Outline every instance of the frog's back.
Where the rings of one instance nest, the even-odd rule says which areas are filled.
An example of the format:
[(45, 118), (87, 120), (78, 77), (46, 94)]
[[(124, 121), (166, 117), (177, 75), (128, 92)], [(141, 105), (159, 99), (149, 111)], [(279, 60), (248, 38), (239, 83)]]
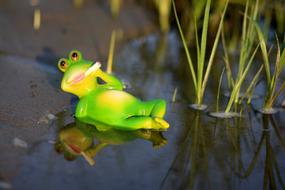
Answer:
[(76, 117), (80, 119), (93, 120), (102, 122), (106, 121), (109, 123), (116, 123), (116, 120), (129, 117), (136, 113), (137, 106), (140, 106), (141, 102), (140, 100), (131, 95), (126, 92), (117, 90), (112, 90), (100, 89), (93, 92), (87, 96), (81, 99), (78, 104), (76, 110)]

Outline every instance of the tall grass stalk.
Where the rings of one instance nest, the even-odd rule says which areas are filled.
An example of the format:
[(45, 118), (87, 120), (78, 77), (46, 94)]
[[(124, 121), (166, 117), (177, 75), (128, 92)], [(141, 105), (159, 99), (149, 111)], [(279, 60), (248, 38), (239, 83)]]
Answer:
[(203, 15), (205, 6), (207, 0), (192, 0), (187, 3), (186, 2), (188, 1), (184, 1), (183, 7), (184, 7), (182, 11), (181, 20), (182, 26), (184, 26), (185, 36), (184, 34), (187, 44), (191, 44), (193, 41), (195, 36), (193, 35), (195, 32), (195, 27), (194, 29), (193, 25), (196, 24), (197, 19), (199, 21)]
[(279, 34), (282, 34), (280, 33), (284, 32), (285, 26), (285, 18), (284, 11), (285, 7), (284, 2), (278, 2), (278, 1), (274, 3), (274, 11), (276, 19), (277, 25), (277, 29)]
[(230, 62), (228, 53), (228, 49), (226, 45), (224, 33), (224, 29), (222, 32), (222, 42), (224, 53), (224, 60), (226, 72), (228, 84), (228, 88), (231, 89), (233, 88), (234, 82), (234, 81), (230, 65)]
[(34, 14), (33, 27), (35, 31), (38, 31), (40, 29), (41, 23), (41, 12), (39, 8), (37, 8), (34, 10)]
[(156, 0), (154, 1), (159, 13), (159, 19), (160, 27), (162, 32), (168, 32), (169, 28), (169, 19), (171, 7), (171, 0)]
[(112, 73), (113, 61), (115, 47), (116, 37), (116, 32), (114, 29), (112, 32), (110, 43), (108, 58), (107, 65), (107, 73)]
[[(247, 75), (252, 64), (257, 51), (259, 46), (257, 46), (254, 51), (253, 49), (254, 41), (256, 33), (255, 34), (254, 24), (253, 22), (249, 22), (247, 21), (251, 20), (255, 21), (257, 17), (259, 4), (259, 0), (256, 0), (255, 4), (249, 11), (250, 7), (249, 4), (249, 0), (247, 0), (243, 19), (241, 43), (241, 47), (239, 61), (238, 72), (235, 80), (234, 80), (232, 75), (233, 74), (229, 75), (230, 79), (229, 78), (231, 87), (231, 95), (225, 111), (226, 113), (230, 112), (231, 108), (234, 103), (237, 104), (239, 101), (240, 95), (240, 91), (243, 83)], [(230, 69), (231, 69), (229, 64), (230, 62), (228, 59), (228, 55), (225, 55), (225, 60), (227, 71), (228, 69), (227, 73), (232, 73)], [(223, 48), (226, 48), (225, 44)], [(227, 53), (227, 50), (225, 50), (225, 53)]]
[(271, 67), (269, 58), (269, 54), (266, 45), (266, 41), (264, 35), (261, 30), (258, 24), (254, 22), (258, 37), (261, 45), (261, 49), (263, 60), (263, 62), (266, 74), (267, 84), (267, 91), (264, 104), (263, 107), (264, 111), (266, 111), (272, 109), (273, 103), (285, 88), (285, 80), (281, 85), (281, 86), (277, 91), (276, 87), (277, 88), (278, 79), (284, 67), (285, 63), (285, 48), (281, 51), (278, 38), (276, 35), (277, 47), (276, 60), (275, 62), (273, 75), (271, 72)]
[(122, 0), (110, 0), (110, 3), (111, 13), (113, 17), (113, 18), (117, 17), (119, 13), (121, 8)]
[(242, 75), (237, 79), (233, 87), (230, 98), (225, 111), (226, 113), (230, 112), (231, 109), (234, 102), (237, 103), (239, 102), (237, 102), (239, 99), (239, 95), (242, 84), (246, 77), (252, 64), (254, 58), (258, 49), (258, 46), (254, 51), (246, 67), (243, 71)]
[(176, 102), (177, 92), (178, 88), (176, 87), (174, 90), (172, 97), (172, 103), (175, 103)]
[(244, 99), (247, 98), (248, 100), (247, 99), (247, 104), (250, 104), (251, 102), (251, 100), (253, 96), (254, 90), (258, 82), (259, 77), (261, 73), (263, 70), (264, 66), (262, 64), (259, 69), (255, 75), (246, 91), (242, 98), (240, 99), (239, 104), (241, 104)]
[(82, 6), (84, 2), (84, 0), (73, 0), (73, 4), (75, 8), (78, 8), (82, 7)]
[(172, 0), (172, 3), (175, 17), (178, 28), (183, 44), (185, 51), (193, 82), (195, 90), (196, 100), (196, 104), (200, 107), (203, 103), (203, 99), (206, 87), (214, 60), (214, 58), (220, 37), (223, 26), (223, 22), (229, 1), (227, 0), (222, 14), (214, 42), (208, 63), (207, 65), (205, 64), (206, 60), (205, 55), (206, 57), (206, 51), (208, 31), (211, 0), (207, 0), (204, 15), (201, 39), (200, 44), (198, 38), (198, 33), (196, 24), (196, 20), (195, 23), (196, 47), (197, 49), (197, 58), (196, 71), (194, 68), (193, 62), (186, 42), (185, 37), (181, 28), (180, 22), (178, 18), (175, 5), (174, 0)]
[(217, 95), (216, 100), (216, 112), (219, 112), (219, 107), (220, 93), (221, 85), (222, 87), (223, 76), (226, 69), (224, 67), (223, 69), (220, 76), (219, 82)]

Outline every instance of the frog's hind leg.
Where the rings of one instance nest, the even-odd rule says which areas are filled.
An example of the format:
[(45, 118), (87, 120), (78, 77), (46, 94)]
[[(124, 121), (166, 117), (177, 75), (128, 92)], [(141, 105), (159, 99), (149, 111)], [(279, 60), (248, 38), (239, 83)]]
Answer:
[(147, 116), (133, 116), (126, 119), (123, 119), (120, 123), (120, 129), (126, 130), (130, 130), (147, 129), (151, 129), (155, 130), (162, 131), (166, 130), (169, 126), (168, 123), (163, 123), (156, 121), (156, 118), (154, 118)]
[(157, 99), (150, 101), (146, 102), (146, 104), (147, 112), (148, 112), (150, 116), (154, 117), (163, 118), (164, 114), (165, 116), (166, 108), (166, 104), (165, 100), (161, 99)]

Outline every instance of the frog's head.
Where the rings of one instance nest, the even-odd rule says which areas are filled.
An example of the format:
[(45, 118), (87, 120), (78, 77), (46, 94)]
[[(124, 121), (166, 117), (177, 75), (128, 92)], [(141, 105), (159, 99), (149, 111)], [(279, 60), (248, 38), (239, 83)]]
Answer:
[[(62, 90), (76, 95), (79, 97), (83, 97), (96, 88), (96, 82), (94, 72), (95, 74), (94, 69), (90, 73), (90, 68), (94, 68), (95, 65), (100, 63), (97, 63), (93, 65), (93, 61), (88, 61), (83, 59), (81, 52), (77, 51), (78, 50), (74, 50), (70, 52), (68, 59), (64, 58), (61, 58), (58, 63), (58, 67), (64, 74), (63, 78), (62, 79), (61, 86)], [(100, 67), (99, 64), (96, 68), (98, 69)]]
[(81, 129), (77, 128), (75, 123), (71, 123), (60, 130), (58, 140), (55, 145), (56, 152), (63, 153), (66, 160), (73, 160), (83, 152), (89, 148), (91, 145), (92, 147), (93, 140), (92, 136), (85, 131)]

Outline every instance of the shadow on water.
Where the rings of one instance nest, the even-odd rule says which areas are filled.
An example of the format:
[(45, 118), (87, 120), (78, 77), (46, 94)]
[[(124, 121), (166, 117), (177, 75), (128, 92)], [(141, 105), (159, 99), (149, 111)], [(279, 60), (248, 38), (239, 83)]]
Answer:
[[(55, 80), (54, 78), (47, 76), (47, 77), (49, 84), (55, 88), (56, 89), (58, 89), (60, 87), (60, 83), (61, 77), (60, 73), (57, 67), (57, 63), (59, 59), (59, 58), (51, 48), (47, 47), (43, 48), (42, 54), (38, 55), (36, 58), (37, 63), (41, 64), (40, 65), (50, 69), (54, 72), (51, 72), (57, 76)], [(47, 73), (47, 74), (51, 74), (52, 73)]]
[(44, 47), (42, 53), (42, 54), (37, 56), (36, 59), (38, 62), (43, 63), (49, 65), (55, 65), (53, 66), (57, 67), (57, 64), (56, 64), (59, 59), (59, 58), (52, 49), (48, 47)]

